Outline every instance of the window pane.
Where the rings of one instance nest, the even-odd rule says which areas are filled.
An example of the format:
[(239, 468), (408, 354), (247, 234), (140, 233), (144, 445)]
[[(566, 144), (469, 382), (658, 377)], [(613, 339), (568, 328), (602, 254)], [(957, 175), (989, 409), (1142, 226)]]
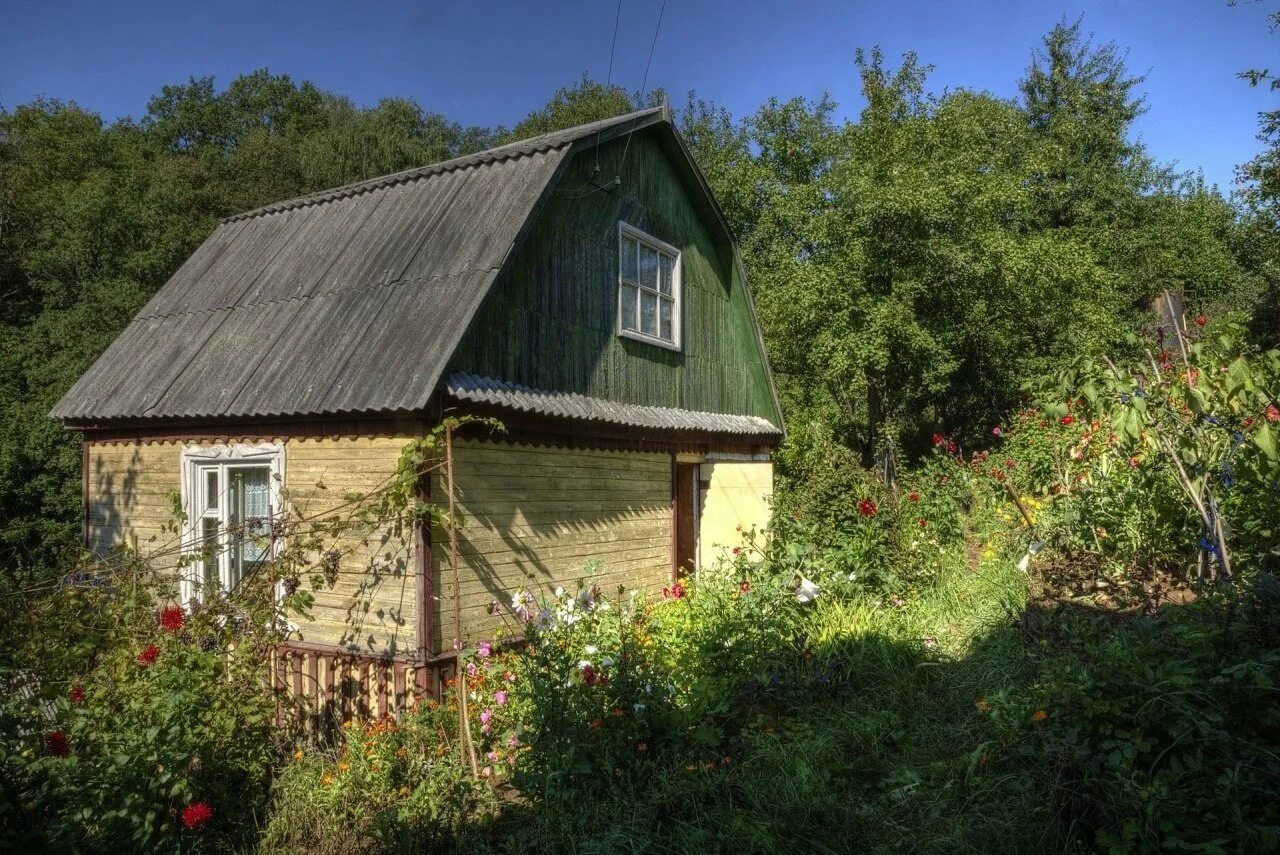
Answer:
[(621, 288), (621, 329), (637, 330), (637, 303), (638, 297), (636, 288), (624, 284)]
[(218, 508), (218, 473), (217, 469), (208, 469), (205, 473), (205, 510), (212, 510)]
[(231, 557), (228, 587), (233, 588), (239, 583), (245, 571), (251, 569), (254, 564), (266, 560), (269, 547), (268, 539), (270, 528), (270, 467), (231, 469), (229, 497), (231, 502), (229, 522), (234, 528), (234, 539)]
[(644, 287), (657, 291), (658, 287), (657, 279), (658, 273), (658, 253), (650, 247), (642, 246), (640, 250), (640, 284)]
[(664, 294), (671, 295), (673, 286), (673, 261), (672, 257), (665, 254), (659, 254), (660, 291)]
[(661, 299), (659, 308), (660, 310), (660, 327), (659, 336), (668, 341), (674, 342), (673, 327), (673, 301), (666, 299)]
[(649, 335), (657, 335), (657, 330), (656, 320), (658, 296), (646, 291), (641, 291), (640, 296), (641, 318), (640, 331)]
[(200, 529), (201, 569), (202, 591), (206, 593), (214, 588), (218, 580), (218, 563), (219, 547), (218, 543), (219, 525), (219, 520), (210, 518), (204, 518)]
[(629, 281), (637, 281), (637, 243), (634, 239), (624, 236), (622, 242), (622, 249), (620, 265), (620, 273), (623, 278)]

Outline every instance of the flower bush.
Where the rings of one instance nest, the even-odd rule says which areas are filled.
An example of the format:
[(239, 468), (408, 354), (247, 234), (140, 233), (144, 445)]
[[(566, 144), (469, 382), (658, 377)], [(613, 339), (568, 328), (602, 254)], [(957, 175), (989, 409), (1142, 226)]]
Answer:
[[(254, 816), (263, 813), (277, 756), (276, 703), (261, 683), (263, 654), (273, 634), (253, 631), (243, 612), (220, 602), (189, 615), (176, 607), (156, 608), (176, 593), (158, 573), (126, 556), (121, 565), (96, 585), (69, 586), (39, 601), (29, 620), (31, 654), (20, 651), (17, 658), (29, 666), (4, 674), (10, 681), (23, 674), (33, 690), (0, 699), (0, 754), (10, 788), (9, 808), (41, 831), (41, 840), (26, 843), (58, 849), (181, 849), (190, 851), (245, 844), (257, 835)], [(258, 625), (268, 624), (269, 598), (258, 600)], [(38, 656), (37, 647), (59, 650), (61, 655), (47, 658)], [(240, 606), (254, 603), (247, 594)]]

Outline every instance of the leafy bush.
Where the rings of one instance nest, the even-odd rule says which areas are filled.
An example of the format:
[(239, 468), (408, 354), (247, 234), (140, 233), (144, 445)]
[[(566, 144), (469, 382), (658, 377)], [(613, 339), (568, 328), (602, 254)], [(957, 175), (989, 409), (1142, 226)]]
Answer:
[(275, 634), (254, 628), (270, 625), (270, 596), (244, 596), (238, 604), (258, 603), (248, 614), (222, 601), (188, 615), (176, 607), (159, 609), (156, 603), (172, 602), (175, 590), (145, 563), (123, 555), (118, 566), (92, 584), (69, 585), (37, 601), (25, 625), (28, 648), (3, 676), (28, 688), (0, 700), (0, 732), (11, 828), (40, 828), (43, 845), (69, 849), (204, 849), (246, 844), (256, 836), (256, 819), (265, 809), (271, 775), (276, 764), (276, 702), (263, 684), (263, 657)]

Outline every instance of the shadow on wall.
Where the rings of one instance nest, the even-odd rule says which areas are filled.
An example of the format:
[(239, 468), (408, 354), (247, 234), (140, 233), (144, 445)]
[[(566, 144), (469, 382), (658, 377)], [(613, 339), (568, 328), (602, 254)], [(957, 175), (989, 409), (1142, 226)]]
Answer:
[[(489, 613), (493, 602), (506, 606), (517, 589), (545, 595), (557, 586), (572, 588), (593, 558), (602, 561), (601, 571), (591, 582), (613, 595), (619, 586), (656, 590), (669, 578), (671, 557), (670, 459), (666, 454), (575, 451), (493, 443), (459, 443), (458, 457), (467, 462), (456, 475), (459, 510), (464, 523), (458, 537), (463, 640), (474, 641), (473, 633), (497, 629), (501, 621)], [(437, 601), (436, 642), (451, 641), (455, 633), (448, 531), (433, 530), (433, 558)], [(432, 486), (436, 502), (444, 503), (443, 487)]]

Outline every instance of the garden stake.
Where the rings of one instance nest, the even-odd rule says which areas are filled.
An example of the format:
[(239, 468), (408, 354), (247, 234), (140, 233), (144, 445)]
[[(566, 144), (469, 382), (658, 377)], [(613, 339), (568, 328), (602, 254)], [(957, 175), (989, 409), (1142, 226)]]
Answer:
[(445, 422), (445, 460), (449, 514), (450, 558), (453, 588), (453, 597), (455, 632), (454, 646), (459, 698), (459, 740), (460, 760), (470, 767), (473, 778), (478, 778), (478, 766), (471, 738), (467, 701), (466, 673), (461, 662), (462, 636), (461, 632), (457, 526), (452, 451), (452, 423)]

